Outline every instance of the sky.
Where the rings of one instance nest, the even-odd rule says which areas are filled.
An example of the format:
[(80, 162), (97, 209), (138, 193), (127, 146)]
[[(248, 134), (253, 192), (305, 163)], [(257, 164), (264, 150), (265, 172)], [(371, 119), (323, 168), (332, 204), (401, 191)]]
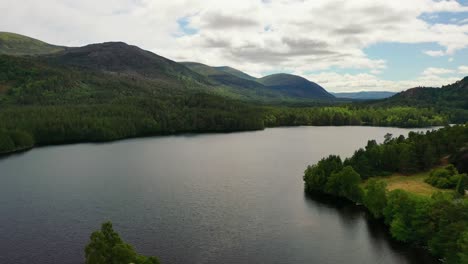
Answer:
[(76, 46), (109, 41), (124, 41), (176, 61), (195, 61), (214, 66), (231, 66), (257, 77), (280, 72), (298, 74), (321, 85), (330, 92), (359, 91), (399, 91), (418, 86), (438, 87), (455, 82), (468, 75), (468, 1), (422, 0), (237, 0), (42, 0), (0, 0), (0, 30), (27, 35), (53, 44)]

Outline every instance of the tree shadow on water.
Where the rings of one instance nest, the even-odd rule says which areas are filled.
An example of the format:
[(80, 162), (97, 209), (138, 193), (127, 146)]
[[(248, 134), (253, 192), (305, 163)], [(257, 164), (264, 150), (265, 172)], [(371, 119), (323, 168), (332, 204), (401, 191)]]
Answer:
[(406, 243), (400, 242), (391, 237), (388, 226), (384, 224), (383, 219), (376, 219), (372, 217), (365, 207), (358, 205), (346, 199), (325, 194), (310, 194), (304, 191), (304, 197), (308, 208), (321, 214), (335, 215), (339, 218), (340, 222), (346, 229), (361, 232), (365, 232), (365, 236), (370, 240), (369, 244), (373, 251), (385, 258), (382, 263), (387, 263), (385, 260), (389, 263), (396, 261), (399, 263), (418, 264), (422, 263), (433, 264), (440, 263), (435, 257), (431, 256), (429, 252), (423, 248), (410, 245)]
[(348, 228), (354, 228), (358, 224), (361, 218), (365, 212), (362, 208), (349, 200), (334, 196), (326, 194), (310, 194), (304, 191), (304, 195), (307, 206), (312, 210), (322, 213), (337, 215), (341, 223)]
[(385, 248), (391, 248), (393, 253), (394, 252), (396, 256), (393, 258), (399, 258), (405, 260), (406, 263), (417, 264), (421, 263), (430, 264), (435, 264), (440, 262), (437, 258), (431, 255), (426, 249), (395, 240), (390, 233), (389, 227), (384, 224), (383, 219), (378, 219), (372, 218), (367, 212), (366, 220), (366, 224), (368, 237), (374, 250), (379, 252), (383, 252)]

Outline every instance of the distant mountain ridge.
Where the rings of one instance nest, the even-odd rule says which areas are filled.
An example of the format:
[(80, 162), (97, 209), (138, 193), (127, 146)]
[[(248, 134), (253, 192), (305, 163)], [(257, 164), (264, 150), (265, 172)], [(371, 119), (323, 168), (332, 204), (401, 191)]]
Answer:
[(267, 93), (283, 97), (289, 97), (307, 99), (334, 99), (334, 96), (328, 93), (323, 87), (304, 78), (299, 76), (288, 74), (273, 74), (260, 78), (256, 78), (231, 67), (226, 66), (214, 67), (194, 62), (183, 62), (181, 63), (194, 71), (211, 78), (221, 84), (247, 88), (255, 88), (259, 92)]
[[(314, 100), (334, 101), (336, 97), (317, 84), (299, 76), (284, 73), (274, 74), (258, 78), (228, 66), (213, 67), (195, 62), (176, 62), (140, 48), (121, 42), (108, 42), (88, 45), (81, 47), (66, 47), (49, 44), (39, 40), (13, 33), (0, 32), (0, 54), (15, 56), (32, 55), (38, 59), (52, 66), (80, 68), (114, 74), (119, 74), (158, 82), (158, 85), (189, 87), (235, 99), (271, 102), (288, 102)], [(423, 105), (429, 107), (435, 104), (448, 108), (467, 109), (468, 93), (466, 89), (468, 81), (466, 77), (457, 83), (442, 87), (442, 89), (427, 88), (413, 88), (385, 99), (380, 99), (374, 105)], [(392, 92), (357, 92), (355, 93), (337, 93), (336, 98), (365, 99), (377, 99), (389, 96)]]
[(0, 54), (15, 55), (37, 55), (52, 64), (127, 75), (164, 81), (173, 83), (182, 81), (187, 85), (206, 89), (210, 92), (234, 98), (259, 101), (324, 100), (333, 100), (334, 96), (325, 91), (322, 87), (301, 77), (287, 74), (268, 76), (258, 79), (243, 72), (228, 66), (213, 67), (195, 62), (185, 62), (179, 63), (142, 49), (122, 42), (108, 42), (88, 45), (81, 47), (65, 47), (52, 45), (32, 38), (13, 33), (0, 32)]
[(390, 97), (396, 94), (396, 92), (382, 91), (361, 91), (357, 92), (331, 92), (335, 97), (340, 98), (344, 98), (362, 100), (371, 100), (382, 99)]

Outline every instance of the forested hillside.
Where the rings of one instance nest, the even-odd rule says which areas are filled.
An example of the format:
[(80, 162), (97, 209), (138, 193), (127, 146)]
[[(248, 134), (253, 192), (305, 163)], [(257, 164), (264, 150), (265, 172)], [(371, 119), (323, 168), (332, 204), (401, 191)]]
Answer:
[(400, 106), (423, 107), (430, 107), (434, 108), (438, 111), (449, 115), (452, 122), (459, 123), (468, 122), (468, 77), (466, 77), (461, 80), (449, 85), (443, 86), (440, 88), (434, 88), (420, 87), (409, 89), (384, 100), (369, 104), (379, 107)]
[[(262, 112), (253, 106), (212, 95), (188, 88), (193, 82), (171, 79), (170, 81), (135, 78), (131, 76), (80, 70), (63, 67), (53, 67), (41, 61), (33, 61), (29, 58), (23, 58), (0, 56), (0, 82), (2, 89), (0, 96), (0, 127), (3, 131), (0, 138), (0, 150), (4, 152), (37, 145), (72, 142), (114, 140), (120, 138), (190, 131), (225, 131), (259, 129), (263, 129)], [(27, 135), (28, 141), (18, 142), (11, 137), (18, 131)]]
[(68, 48), (67, 50), (41, 57), (46, 61), (55, 65), (73, 66), (77, 68), (114, 73), (123, 74), (131, 76), (150, 79), (160, 79), (167, 80), (187, 78), (204, 83), (209, 83), (206, 79), (182, 65), (153, 53), (122, 42), (107, 42), (105, 43), (88, 45), (83, 47), (73, 48)]

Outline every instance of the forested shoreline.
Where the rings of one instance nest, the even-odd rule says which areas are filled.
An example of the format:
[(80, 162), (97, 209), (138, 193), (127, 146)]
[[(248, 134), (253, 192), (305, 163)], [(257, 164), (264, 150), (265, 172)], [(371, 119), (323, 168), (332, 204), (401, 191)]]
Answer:
[[(304, 173), (305, 192), (312, 194), (325, 194), (344, 198), (365, 206), (374, 218), (382, 219), (389, 227), (392, 237), (398, 240), (427, 248), (433, 255), (443, 258), (448, 263), (468, 263), (468, 201), (465, 197), (465, 191), (468, 187), (468, 177), (463, 165), (452, 160), (455, 164), (460, 164), (458, 172), (456, 167), (451, 165), (446, 167), (433, 170), (426, 181), (437, 187), (453, 189), (453, 191), (438, 192), (429, 197), (421, 196), (417, 194), (399, 189), (388, 191), (383, 177), (376, 177), (396, 173), (409, 174), (427, 170), (438, 164), (442, 158), (455, 157), (460, 150), (465, 150), (468, 146), (468, 125), (457, 125), (433, 131), (428, 131), (424, 134), (411, 132), (407, 138), (402, 136), (394, 138), (387, 134), (384, 144), (377, 144), (374, 140), (370, 140), (365, 148), (357, 150), (352, 157), (342, 160), (339, 156), (331, 155), (321, 160), (316, 164), (308, 167)], [(439, 185), (438, 179), (444, 183)]]
[(127, 100), (127, 104), (65, 105), (61, 105), (8, 107), (0, 110), (0, 153), (7, 153), (16, 149), (20, 150), (45, 145), (84, 142), (103, 142), (127, 138), (182, 133), (224, 132), (260, 130), (270, 127), (307, 125), (324, 126), (366, 125), (377, 126), (423, 127), (428, 126), (444, 125), (448, 122), (442, 116), (429, 117), (431, 111), (424, 109), (401, 108), (383, 109), (350, 109), (346, 107), (281, 108), (261, 107), (252, 107), (240, 102), (230, 101), (218, 101), (218, 97), (196, 94), (191, 97), (182, 98), (183, 102), (179, 105), (168, 106), (161, 102), (155, 100), (141, 99)]

